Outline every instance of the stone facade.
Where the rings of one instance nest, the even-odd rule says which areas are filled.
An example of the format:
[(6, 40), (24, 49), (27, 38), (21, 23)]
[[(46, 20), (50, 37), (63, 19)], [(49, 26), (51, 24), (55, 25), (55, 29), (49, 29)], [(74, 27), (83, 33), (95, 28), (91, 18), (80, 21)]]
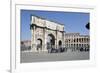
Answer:
[(85, 49), (89, 49), (90, 45), (90, 40), (89, 35), (81, 35), (78, 33), (66, 33), (65, 36), (65, 46), (70, 49), (75, 50), (77, 50), (81, 48)]
[(59, 46), (63, 46), (64, 44), (64, 25), (57, 22), (51, 21), (52, 20), (47, 20), (47, 19), (32, 15), (31, 18), (31, 23), (30, 27), (32, 35), (30, 36), (32, 36), (31, 39), (31, 50), (34, 52), (42, 51), (43, 52), (47, 51), (49, 47), (56, 48), (57, 50)]

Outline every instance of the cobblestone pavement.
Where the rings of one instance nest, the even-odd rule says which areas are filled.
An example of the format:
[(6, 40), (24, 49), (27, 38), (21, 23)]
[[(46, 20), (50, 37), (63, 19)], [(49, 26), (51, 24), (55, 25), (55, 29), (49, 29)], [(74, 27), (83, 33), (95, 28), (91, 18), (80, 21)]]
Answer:
[(22, 52), (21, 55), (21, 63), (26, 63), (37, 62), (41, 62), (54, 61), (67, 61), (72, 60), (70, 61), (75, 60), (89, 60), (89, 52), (81, 52), (77, 51), (73, 52), (69, 51), (68, 52), (58, 53), (40, 53), (26, 52)]

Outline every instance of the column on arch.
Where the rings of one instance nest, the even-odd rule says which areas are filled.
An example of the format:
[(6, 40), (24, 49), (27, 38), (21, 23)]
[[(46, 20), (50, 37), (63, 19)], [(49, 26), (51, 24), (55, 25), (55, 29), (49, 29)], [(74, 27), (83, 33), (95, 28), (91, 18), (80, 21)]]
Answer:
[(62, 37), (62, 47), (65, 47), (65, 35), (64, 28), (63, 26)]
[(58, 49), (58, 30), (57, 27), (55, 32), (56, 32), (55, 44), (55, 48)]
[(46, 31), (44, 26), (43, 31), (43, 42), (42, 51), (45, 51), (46, 49), (45, 45), (46, 46), (45, 44), (47, 43), (45, 43), (46, 39), (46, 35), (45, 37), (46, 33), (45, 34)]
[(36, 43), (35, 34), (36, 30), (35, 32), (36, 26), (33, 26), (32, 30), (31, 28), (32, 35), (31, 42), (31, 46), (32, 52), (37, 52), (36, 47)]

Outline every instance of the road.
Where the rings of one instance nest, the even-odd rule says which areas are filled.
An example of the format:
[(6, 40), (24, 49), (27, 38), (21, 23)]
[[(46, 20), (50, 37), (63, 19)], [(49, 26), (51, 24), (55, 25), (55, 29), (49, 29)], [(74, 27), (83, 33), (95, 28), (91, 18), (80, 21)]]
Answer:
[(36, 62), (40, 62), (53, 61), (67, 61), (72, 60), (70, 61), (75, 60), (88, 60), (89, 58), (89, 52), (82, 52), (74, 51), (76, 52), (67, 51), (69, 52), (59, 53), (40, 53), (26, 52), (22, 52), (21, 55), (21, 63), (27, 63)]

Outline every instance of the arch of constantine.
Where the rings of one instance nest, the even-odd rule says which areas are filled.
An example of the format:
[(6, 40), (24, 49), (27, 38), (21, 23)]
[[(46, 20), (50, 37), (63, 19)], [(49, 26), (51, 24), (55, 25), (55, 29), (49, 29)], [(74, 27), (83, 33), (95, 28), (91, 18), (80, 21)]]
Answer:
[(31, 51), (36, 52), (41, 51), (44, 52), (49, 50), (47, 49), (53, 48), (57, 49), (61, 46), (64, 46), (64, 25), (57, 22), (53, 21), (43, 18), (33, 15), (31, 15), (31, 22), (30, 27), (32, 35), (31, 36)]

